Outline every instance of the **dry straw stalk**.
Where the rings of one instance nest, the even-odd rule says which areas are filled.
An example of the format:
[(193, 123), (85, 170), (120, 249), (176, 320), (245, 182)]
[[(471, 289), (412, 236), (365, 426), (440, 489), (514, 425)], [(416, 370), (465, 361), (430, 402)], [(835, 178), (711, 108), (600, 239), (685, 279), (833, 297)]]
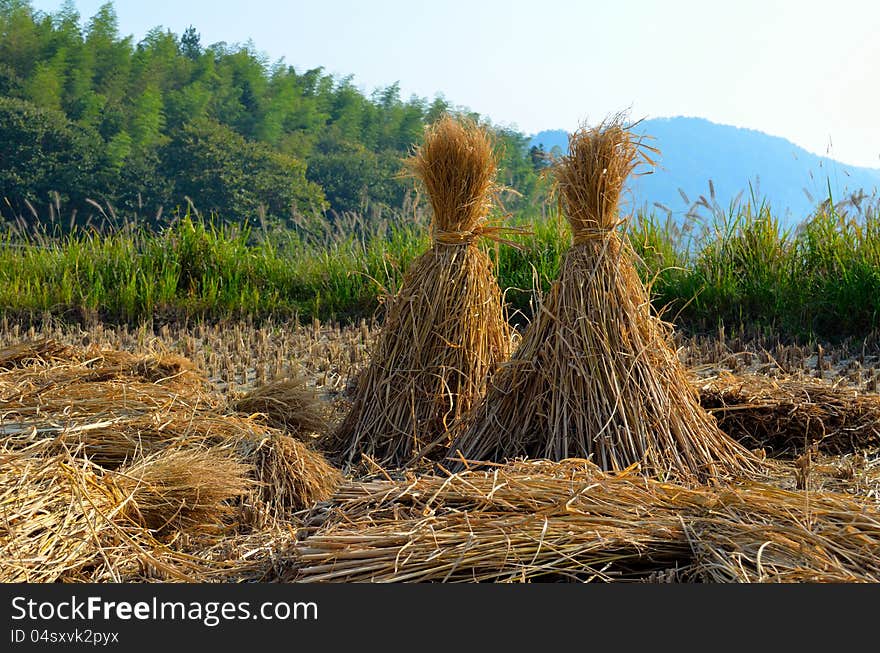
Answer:
[(775, 457), (790, 457), (802, 453), (815, 445), (819, 451), (832, 454), (844, 454), (880, 446), (880, 395), (811, 378), (794, 378), (774, 379), (761, 375), (749, 374), (740, 376), (724, 372), (712, 378), (693, 381), (699, 392), (701, 405), (716, 417), (721, 428), (732, 437), (749, 447), (764, 448)]
[(486, 218), (495, 189), (496, 161), (490, 132), (475, 123), (446, 116), (427, 128), (424, 143), (408, 162), (409, 171), (425, 185), (433, 208), (433, 241), (430, 249), (412, 263), (396, 296), (390, 302), (385, 322), (367, 369), (360, 375), (350, 413), (326, 444), (348, 465), (358, 464), (363, 454), (383, 466), (400, 467), (420, 455), (427, 444), (447, 437), (448, 428), (482, 398), (489, 375), (509, 354), (510, 332), (490, 257), (477, 245), (478, 236), (498, 237), (499, 228), (487, 225)]
[[(272, 557), (290, 541), (293, 513), (329, 497), (342, 477), (319, 453), (258, 420), (220, 413), (223, 401), (183, 359), (135, 357), (123, 352), (82, 350), (39, 343), (6, 349), (5, 368), (0, 375), (0, 581), (73, 581), (261, 579), (274, 572)], [(231, 527), (247, 531), (238, 536)]]
[(251, 414), (259, 413), (269, 425), (284, 430), (291, 436), (305, 439), (318, 434), (322, 434), (327, 430), (329, 421), (328, 409), (322, 403), (316, 391), (310, 387), (302, 376), (296, 375), (291, 377), (273, 380), (251, 390), (234, 400), (231, 407), (237, 412)]
[(624, 125), (620, 115), (594, 128), (581, 128), (570, 137), (569, 153), (553, 167), (561, 209), (571, 225), (574, 241), (563, 262), (561, 273), (527, 329), (515, 354), (494, 377), (486, 397), (471, 416), (450, 449), (450, 458), (497, 461), (520, 456), (560, 460), (569, 457), (590, 458), (605, 470), (622, 470), (637, 462), (647, 474), (700, 478), (757, 468), (756, 459), (718, 429), (713, 418), (702, 409), (672, 346), (670, 328), (652, 313), (649, 296), (634, 267), (634, 253), (619, 231), (618, 201), (627, 177), (642, 161), (648, 161), (643, 145)]
[(147, 566), (177, 580), (189, 579), (186, 569), (199, 568), (157, 538), (180, 537), (180, 532), (219, 534), (229, 530), (232, 502), (250, 489), (245, 467), (223, 450), (175, 451), (164, 452), (112, 473), (68, 452), (51, 454), (40, 441), (28, 448), (10, 451), (0, 447), (0, 501), (4, 516), (0, 528), (0, 582), (52, 582), (60, 580), (119, 580), (139, 573)]
[(486, 581), (669, 579), (682, 581), (771, 582), (806, 581), (878, 581), (880, 570), (876, 551), (880, 541), (880, 512), (868, 502), (832, 492), (803, 493), (752, 481), (716, 486), (689, 486), (659, 482), (631, 472), (606, 474), (585, 460), (527, 461), (479, 471), (350, 485), (341, 489), (334, 505), (315, 513), (311, 531), (295, 547), (298, 565), (293, 578), (305, 582), (338, 581), (404, 582), (411, 581), (471, 582)]

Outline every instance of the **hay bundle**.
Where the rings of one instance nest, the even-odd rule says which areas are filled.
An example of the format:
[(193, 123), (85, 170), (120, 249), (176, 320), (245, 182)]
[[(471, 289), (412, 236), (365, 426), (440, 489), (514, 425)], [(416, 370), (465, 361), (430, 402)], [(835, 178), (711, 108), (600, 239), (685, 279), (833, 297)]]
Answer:
[(696, 519), (686, 524), (686, 532), (694, 554), (693, 567), (699, 570), (699, 580), (704, 582), (841, 583), (880, 583), (880, 566), (876, 563), (880, 517), (875, 510), (864, 514), (851, 508), (838, 511), (837, 516), (814, 515), (807, 512), (779, 522), (776, 514), (761, 516), (741, 511), (734, 515)]
[(815, 444), (821, 452), (833, 454), (843, 454), (880, 445), (880, 395), (840, 386), (812, 377), (776, 379), (752, 374), (739, 376), (725, 372), (713, 378), (693, 381), (700, 392), (700, 404), (715, 416), (721, 429), (737, 440), (752, 448), (765, 448), (777, 457), (798, 455)]
[[(4, 413), (45, 413), (71, 411), (82, 414), (96, 414), (104, 411), (108, 405), (129, 406), (134, 411), (147, 409), (146, 405), (158, 406), (181, 402), (197, 403), (219, 407), (219, 398), (213, 393), (201, 372), (187, 359), (174, 355), (153, 354), (138, 356), (125, 352), (109, 350), (66, 348), (63, 357), (53, 348), (57, 355), (50, 358), (19, 357), (16, 364), (0, 371), (0, 399), (3, 403)], [(38, 348), (32, 343), (23, 343), (18, 349), (31, 352)]]
[(637, 275), (632, 248), (619, 234), (618, 200), (627, 177), (646, 156), (619, 116), (594, 128), (582, 128), (569, 138), (570, 154), (562, 158), (554, 168), (561, 207), (573, 230), (573, 243), (566, 255), (560, 275), (526, 332), (514, 356), (494, 377), (486, 397), (450, 449), (451, 456), (475, 460), (497, 460), (522, 456), (560, 460), (567, 457), (591, 458), (604, 470), (620, 470), (638, 462), (649, 474), (704, 478), (717, 473), (750, 470), (757, 466), (752, 456), (718, 429), (713, 418), (702, 409), (671, 344), (670, 328), (652, 313), (647, 290)]
[[(45, 453), (71, 455), (107, 470), (141, 468), (170, 477), (176, 474), (179, 479), (170, 484), (191, 487), (193, 479), (186, 479), (184, 464), (175, 471), (172, 462), (193, 457), (194, 469), (205, 470), (198, 466), (206, 449), (231, 456), (246, 466), (255, 483), (253, 502), (256, 513), (268, 511), (274, 518), (305, 507), (328, 497), (341, 479), (341, 473), (330, 465), (322, 455), (285, 436), (259, 419), (220, 413), (218, 409), (225, 403), (220, 396), (202, 387), (202, 380), (188, 360), (175, 357), (141, 357), (121, 352), (102, 350), (99, 356), (72, 356), (70, 360), (0, 373), (0, 444), (10, 451), (27, 449), (37, 442)], [(281, 394), (299, 399), (303, 410), (295, 412), (302, 425), (316, 426), (319, 410), (317, 396), (307, 394), (297, 379), (292, 390), (283, 385)], [(218, 481), (224, 482), (223, 459), (218, 460)]]
[(32, 451), (0, 452), (0, 503), (3, 507), (3, 518), (0, 522), (0, 579), (4, 582), (53, 582), (99, 561), (101, 553), (94, 540), (109, 527), (109, 521), (103, 517), (109, 507), (104, 492), (95, 501), (84, 501), (76, 489), (82, 484), (75, 482), (95, 473), (89, 465), (63, 466), (70, 459), (63, 455), (51, 457), (34, 456)]
[(264, 519), (288, 518), (292, 512), (312, 507), (315, 503), (329, 499), (342, 481), (342, 474), (327, 461), (323, 455), (311, 449), (305, 444), (289, 436), (279, 433), (269, 433), (246, 455), (254, 471), (254, 477), (258, 482), (256, 523), (262, 523)]
[(259, 413), (270, 426), (283, 430), (292, 436), (302, 438), (327, 431), (329, 421), (328, 410), (314, 389), (309, 386), (304, 378), (298, 375), (290, 378), (279, 379), (254, 388), (232, 402), (232, 409), (240, 413), (251, 414)]
[[(130, 465), (150, 464), (145, 469), (168, 477), (186, 472), (182, 464), (175, 470), (172, 462), (193, 457), (193, 463), (205, 463), (194, 468), (200, 473), (211, 467), (204, 451), (221, 452), (227, 457), (232, 456), (247, 468), (249, 475), (258, 483), (253, 492), (259, 513), (266, 509), (272, 517), (287, 516), (291, 512), (308, 507), (329, 497), (341, 480), (341, 474), (322, 455), (305, 444), (259, 422), (235, 416), (200, 413), (158, 413), (132, 418), (100, 420), (22, 430), (13, 435), (7, 434), (3, 444), (10, 449), (25, 447), (37, 440), (50, 452), (65, 452), (110, 470)], [(223, 477), (223, 459), (217, 461), (217, 473)], [(179, 477), (187, 487), (193, 485), (184, 476)]]
[(190, 360), (175, 354), (155, 352), (139, 355), (124, 351), (103, 348), (95, 346), (84, 348), (69, 346), (52, 339), (40, 339), (31, 341), (23, 341), (0, 350), (0, 370), (6, 371), (21, 368), (47, 368), (58, 375), (63, 369), (69, 377), (73, 374), (84, 380), (99, 381), (122, 378), (137, 378), (148, 382), (163, 383), (186, 383), (198, 385), (204, 381), (204, 377)]
[(486, 216), (495, 187), (496, 162), (489, 132), (473, 123), (445, 117), (427, 128), (424, 142), (409, 162), (409, 169), (426, 187), (433, 209), (433, 241), (429, 250), (412, 263), (388, 309), (385, 322), (367, 369), (361, 374), (350, 412), (326, 445), (348, 464), (359, 463), (362, 454), (385, 466), (401, 466), (420, 454), (425, 445), (445, 436), (448, 426), (468, 411), (483, 395), (488, 375), (509, 355), (510, 335), (500, 291), (493, 275), (492, 261), (476, 242), (479, 236), (497, 236), (499, 228), (486, 224)]
[(426, 581), (461, 582), (488, 581), (656, 579), (662, 577), (683, 581), (849, 581), (878, 582), (880, 566), (876, 553), (880, 540), (880, 512), (876, 507), (836, 493), (801, 493), (751, 481), (732, 486), (687, 486), (660, 482), (629, 473), (604, 473), (586, 461), (570, 460), (559, 463), (536, 461), (500, 466), (491, 470), (350, 485), (339, 490), (334, 505), (315, 513), (311, 532), (294, 546), (298, 567), (293, 578), (300, 581), (370, 581), (377, 582)]
[(3, 403), (2, 416), (9, 419), (16, 418), (26, 419), (39, 416), (62, 415), (71, 418), (105, 415), (140, 415), (162, 410), (190, 409), (196, 404), (208, 409), (212, 404), (210, 396), (190, 398), (176, 390), (157, 384), (126, 380), (116, 380), (92, 382), (79, 379), (66, 380), (62, 383), (31, 378), (24, 374), (0, 373), (0, 399)]
[(26, 341), (9, 346), (0, 349), (0, 370), (8, 370), (16, 368), (50, 364), (57, 361), (68, 361), (76, 357), (76, 350), (53, 339), (46, 338), (32, 341)]
[(218, 414), (209, 410), (201, 410), (178, 406), (144, 405), (145, 410), (128, 414), (132, 404), (115, 405), (111, 402), (102, 404), (102, 412), (95, 414), (81, 414), (76, 410), (53, 412), (45, 410), (34, 414), (12, 416), (8, 413), (0, 419), (0, 436), (7, 447), (23, 447), (40, 440), (47, 442), (54, 451), (69, 450), (106, 468), (111, 469), (167, 448), (201, 448), (247, 441), (260, 442), (270, 429), (259, 422), (238, 416)]
[[(248, 470), (248, 474), (256, 483), (252, 492), (255, 511), (273, 518), (283, 517), (328, 498), (341, 480), (341, 474), (318, 452), (279, 431), (251, 419), (196, 411), (148, 414), (131, 418), (80, 420), (62, 425), (39, 423), (12, 433), (7, 430), (3, 442), (9, 450), (26, 447), (37, 441), (50, 453), (64, 452), (109, 470), (126, 469), (126, 465), (141, 469), (170, 478), (177, 475), (180, 480), (170, 483), (189, 487), (194, 484), (187, 479), (185, 465), (176, 465), (176, 461), (193, 458), (193, 473), (201, 473), (210, 468), (205, 452), (223, 453), (224, 458), (217, 460), (219, 481), (230, 474), (224, 472), (224, 459), (231, 456)], [(9, 426), (0, 425), (0, 433)]]
[(168, 548), (157, 537), (182, 530), (192, 533), (217, 532), (232, 509), (229, 502), (243, 494), (248, 488), (244, 467), (218, 449), (199, 452), (170, 452), (144, 460), (119, 472), (108, 472), (84, 459), (66, 453), (50, 454), (42, 442), (24, 450), (0, 450), (0, 499), (5, 517), (0, 522), (0, 582), (52, 582), (60, 580), (119, 580), (147, 567), (179, 580), (191, 579), (184, 570), (194, 568), (186, 556)]
[[(179, 380), (191, 370), (187, 362), (154, 359), (103, 350), (96, 359), (78, 351), (63, 360), (19, 357), (22, 363), (0, 374), (0, 501), (0, 581), (14, 582), (176, 580), (192, 582), (210, 580), (273, 579), (280, 550), (287, 548), (291, 536), (290, 513), (328, 497), (342, 477), (322, 456), (257, 420), (217, 412), (224, 400), (201, 385)], [(247, 533), (233, 535), (233, 529), (245, 525)]]
[(245, 495), (252, 488), (248, 477), (248, 467), (225, 450), (216, 447), (208, 449), (180, 449), (165, 451), (142, 459), (130, 466), (110, 475), (111, 487), (121, 516), (152, 531), (162, 534), (172, 531), (190, 531), (221, 532), (226, 529), (224, 523), (233, 511), (231, 500)]

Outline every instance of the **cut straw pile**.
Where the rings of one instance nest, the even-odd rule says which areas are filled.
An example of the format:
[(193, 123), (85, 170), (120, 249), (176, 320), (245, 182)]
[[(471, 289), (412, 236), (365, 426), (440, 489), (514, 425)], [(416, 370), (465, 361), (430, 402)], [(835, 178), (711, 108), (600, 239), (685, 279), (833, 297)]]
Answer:
[(316, 391), (310, 387), (302, 376), (296, 375), (291, 377), (277, 379), (259, 386), (247, 392), (233, 402), (232, 407), (237, 412), (248, 414), (260, 414), (268, 425), (284, 430), (290, 436), (304, 439), (324, 433), (328, 429), (329, 421), (328, 409), (321, 402)]
[[(0, 351), (0, 498), (4, 515), (0, 528), (0, 580), (39, 582), (61, 580), (191, 580), (265, 578), (274, 566), (279, 542), (289, 543), (293, 513), (331, 496), (342, 475), (308, 446), (257, 420), (222, 413), (223, 401), (185, 359), (131, 355), (123, 352), (71, 349), (43, 342)], [(248, 559), (217, 558), (221, 551), (239, 553)]]
[(716, 475), (754, 471), (759, 465), (753, 456), (718, 429), (714, 419), (703, 410), (672, 345), (670, 328), (652, 313), (649, 296), (634, 267), (634, 253), (619, 232), (618, 201), (626, 179), (641, 161), (647, 161), (641, 143), (624, 127), (620, 116), (594, 128), (583, 128), (570, 136), (569, 151), (554, 167), (561, 208), (572, 227), (573, 244), (566, 255), (560, 275), (526, 331), (513, 358), (495, 374), (486, 397), (472, 415), (450, 449), (450, 458), (498, 461), (520, 457), (559, 459), (570, 457), (590, 458), (604, 470), (620, 470), (638, 462), (646, 473), (662, 477), (706, 478)]
[(686, 486), (664, 483), (631, 472), (606, 474), (585, 460), (570, 460), (561, 462), (529, 461), (505, 465), (486, 471), (466, 471), (446, 477), (434, 476), (349, 485), (341, 489), (334, 505), (314, 514), (312, 532), (294, 547), (298, 566), (292, 578), (306, 582), (337, 581), (403, 582), (408, 581), (471, 582), (520, 582), (538, 580), (659, 580), (737, 582), (877, 582), (880, 578), (880, 511), (843, 494), (796, 492), (752, 481), (732, 486)]
[(410, 265), (396, 296), (390, 300), (385, 322), (367, 369), (360, 376), (350, 412), (327, 444), (347, 466), (359, 463), (363, 454), (381, 466), (400, 467), (421, 455), (426, 444), (446, 438), (449, 426), (470, 410), (483, 395), (488, 377), (509, 354), (510, 332), (490, 257), (476, 244), (480, 236), (498, 238), (499, 228), (485, 222), (495, 188), (496, 161), (489, 131), (475, 124), (446, 116), (427, 128), (424, 143), (407, 163), (411, 173), (425, 185), (433, 208), (432, 247)]
[(722, 373), (715, 377), (694, 382), (699, 391), (701, 404), (717, 418), (720, 427), (731, 436), (751, 448), (765, 448), (775, 456), (790, 456), (802, 453), (815, 444), (822, 453), (842, 454), (880, 446), (880, 394), (863, 392), (809, 377), (774, 379), (765, 376)]
[(68, 452), (48, 453), (41, 442), (24, 449), (0, 449), (0, 498), (5, 512), (0, 528), (0, 578), (4, 582), (35, 582), (115, 580), (142, 576), (148, 568), (166, 578), (185, 580), (199, 566), (182, 554), (179, 546), (174, 547), (163, 541), (172, 533), (175, 537), (216, 535), (230, 531), (234, 500), (246, 494), (251, 483), (247, 477), (247, 468), (227, 451), (216, 449), (167, 451), (115, 471), (106, 470)]

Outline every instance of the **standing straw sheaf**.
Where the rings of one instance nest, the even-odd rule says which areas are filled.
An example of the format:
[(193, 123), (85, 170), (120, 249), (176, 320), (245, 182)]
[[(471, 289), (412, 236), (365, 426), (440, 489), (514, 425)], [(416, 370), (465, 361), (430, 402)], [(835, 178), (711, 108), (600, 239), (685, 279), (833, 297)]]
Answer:
[(621, 470), (638, 463), (650, 475), (698, 478), (757, 469), (755, 458), (718, 429), (714, 419), (702, 409), (672, 345), (670, 328), (652, 313), (648, 291), (639, 278), (633, 263), (635, 254), (617, 229), (622, 223), (616, 208), (627, 177), (641, 162), (650, 163), (643, 146), (617, 117), (594, 128), (582, 128), (570, 137), (569, 152), (554, 167), (559, 204), (573, 231), (573, 244), (565, 256), (560, 275), (525, 333), (516, 354), (495, 375), (486, 397), (465, 424), (449, 452), (451, 458), (495, 461), (522, 456), (559, 460), (570, 457), (590, 458), (604, 470)]
[(446, 438), (448, 427), (471, 409), (484, 394), (488, 375), (509, 355), (510, 332), (490, 257), (475, 243), (479, 236), (497, 237), (500, 228), (485, 222), (495, 190), (496, 161), (490, 132), (474, 123), (446, 116), (427, 128), (424, 142), (406, 164), (411, 174), (424, 183), (433, 208), (432, 247), (412, 263), (405, 275), (400, 289), (389, 305), (385, 323), (367, 369), (360, 376), (350, 413), (325, 445), (348, 466), (360, 462), (362, 454), (385, 466), (403, 466), (420, 455), (426, 444)]

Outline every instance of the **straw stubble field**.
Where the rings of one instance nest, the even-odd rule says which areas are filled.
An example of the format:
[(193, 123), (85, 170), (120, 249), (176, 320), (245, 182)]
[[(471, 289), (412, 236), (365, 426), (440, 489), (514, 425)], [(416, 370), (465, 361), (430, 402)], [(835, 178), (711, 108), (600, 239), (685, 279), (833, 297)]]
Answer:
[(378, 328), (366, 323), (354, 326), (235, 323), (215, 326), (81, 327), (52, 324), (33, 330), (0, 323), (0, 428), (2, 435), (0, 478), (0, 577), (5, 581), (432, 581), (635, 580), (684, 582), (795, 581), (880, 581), (880, 401), (874, 392), (880, 369), (878, 352), (814, 349), (707, 339), (678, 341), (678, 355), (702, 403), (731, 437), (766, 456), (764, 477), (694, 484), (649, 479), (636, 468), (609, 474), (582, 460), (513, 462), (448, 474), (441, 464), (398, 472), (368, 463), (342, 474), (323, 459), (319, 434), (331, 431), (343, 418)]

